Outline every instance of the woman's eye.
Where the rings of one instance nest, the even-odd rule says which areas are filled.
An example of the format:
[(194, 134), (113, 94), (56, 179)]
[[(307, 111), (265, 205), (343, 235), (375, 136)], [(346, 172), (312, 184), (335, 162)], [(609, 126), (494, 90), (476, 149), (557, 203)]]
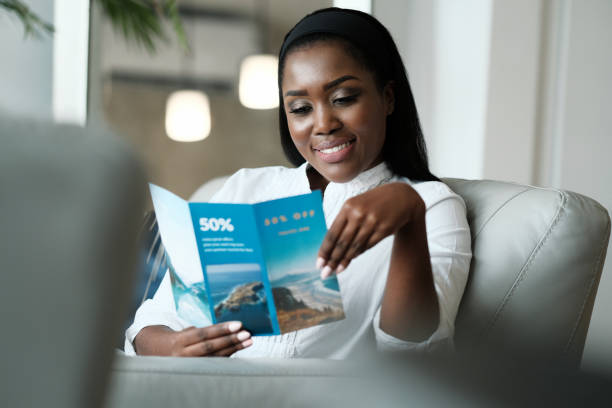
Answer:
[(289, 113), (294, 114), (303, 114), (308, 113), (311, 109), (311, 107), (307, 105), (303, 105), (303, 106), (290, 107), (289, 112)]
[(333, 100), (334, 104), (339, 105), (347, 105), (352, 103), (356, 100), (358, 95), (352, 95), (348, 96), (336, 98)]

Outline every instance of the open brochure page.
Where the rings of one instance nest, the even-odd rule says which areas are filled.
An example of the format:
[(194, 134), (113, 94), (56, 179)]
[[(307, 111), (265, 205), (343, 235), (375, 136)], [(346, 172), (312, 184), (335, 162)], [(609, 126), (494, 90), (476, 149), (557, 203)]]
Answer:
[(326, 226), (322, 207), (320, 191), (309, 194), (264, 202), (254, 205), (266, 264), (281, 333), (343, 319), (344, 314), (337, 277), (334, 275), (324, 280), (320, 279), (320, 272), (315, 266), (319, 248), (326, 233)]
[(252, 204), (189, 203), (197, 242), (200, 255), (199, 259), (205, 272), (205, 280), (210, 300), (212, 318), (215, 323), (234, 320), (242, 321), (244, 328), (255, 335), (279, 334), (279, 330), (262, 252)]
[[(151, 195), (162, 241), (165, 248), (175, 303), (178, 315), (190, 324), (198, 327), (209, 326), (212, 322), (201, 264), (199, 258), (189, 205), (185, 200), (158, 186), (150, 184)], [(180, 275), (176, 272), (180, 271)]]
[(162, 242), (165, 248), (172, 289), (178, 315), (189, 324), (201, 327), (224, 321), (238, 320), (254, 335), (273, 335), (343, 319), (344, 315), (338, 282), (334, 275), (322, 281), (315, 265), (318, 251), (326, 232), (320, 192), (253, 204), (189, 203), (170, 192), (154, 185), (150, 185), (151, 192)]

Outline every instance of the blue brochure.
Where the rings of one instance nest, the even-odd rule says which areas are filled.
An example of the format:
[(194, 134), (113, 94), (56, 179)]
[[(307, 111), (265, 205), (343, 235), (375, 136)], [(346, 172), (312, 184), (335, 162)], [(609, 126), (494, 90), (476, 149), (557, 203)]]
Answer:
[(337, 278), (333, 276), (322, 280), (315, 264), (319, 247), (326, 233), (326, 228), (320, 192), (252, 204), (228, 204), (188, 202), (160, 187), (150, 184), (150, 188), (160, 233), (167, 255), (167, 261), (176, 308), (180, 317), (195, 326), (200, 327), (224, 321), (239, 320), (253, 335), (273, 335), (343, 319), (344, 313)]

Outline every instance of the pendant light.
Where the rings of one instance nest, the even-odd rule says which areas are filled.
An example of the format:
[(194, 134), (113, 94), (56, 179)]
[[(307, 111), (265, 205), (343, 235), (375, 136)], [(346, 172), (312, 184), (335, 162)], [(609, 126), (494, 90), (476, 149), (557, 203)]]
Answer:
[(166, 107), (165, 127), (168, 137), (173, 140), (181, 142), (190, 142), (203, 140), (210, 134), (211, 126), (210, 105), (208, 97), (204, 92), (196, 90), (179, 90), (170, 94), (167, 100)]
[[(172, 92), (169, 96), (166, 102), (165, 127), (166, 133), (170, 139), (180, 142), (193, 142), (202, 140), (209, 136), (211, 129), (211, 121), (210, 104), (208, 96), (202, 90), (188, 89), (183, 89)], [(189, 54), (184, 54), (183, 59), (183, 76), (193, 73), (193, 55)]]
[(246, 57), (241, 63), (239, 85), (239, 99), (243, 106), (252, 109), (270, 109), (278, 107), (279, 104), (277, 78), (278, 60), (277, 56), (269, 54), (259, 54)]
[[(279, 103), (277, 77), (278, 63), (278, 59), (276, 55), (262, 53), (248, 56), (241, 62), (239, 84), (239, 99), (242, 105), (251, 109), (270, 109), (278, 107)], [(256, 3), (257, 10), (259, 33), (260, 37), (261, 49), (265, 51), (267, 43), (266, 39), (267, 33), (266, 26), (270, 22), (265, 20), (263, 16), (267, 14), (267, 1), (261, 0)]]

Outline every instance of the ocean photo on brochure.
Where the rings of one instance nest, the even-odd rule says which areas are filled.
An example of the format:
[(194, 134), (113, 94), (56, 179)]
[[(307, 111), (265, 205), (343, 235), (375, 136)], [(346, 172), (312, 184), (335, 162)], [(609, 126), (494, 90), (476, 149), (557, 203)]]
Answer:
[(204, 280), (188, 285), (184, 283), (176, 272), (168, 256), (166, 258), (171, 281), (171, 285), (177, 313), (183, 320), (196, 327), (205, 327), (212, 324), (212, 320), (209, 307), (209, 303)]
[(320, 192), (289, 200), (276, 200), (258, 204), (256, 209), (260, 223), (259, 228), (262, 233), (263, 248), (280, 331), (282, 333), (343, 319), (344, 315), (340, 290), (336, 276), (332, 276), (324, 280), (320, 279), (320, 272), (315, 266), (319, 248), (326, 232), (325, 220), (322, 210)]
[(253, 335), (275, 335), (343, 319), (344, 315), (339, 285), (335, 275), (323, 280), (315, 265), (319, 247), (327, 233), (320, 192), (251, 204), (236, 204), (188, 202), (161, 187), (150, 185), (151, 195), (165, 252), (169, 276), (177, 314), (190, 325), (202, 327), (221, 322), (237, 320)]
[(217, 322), (230, 321), (242, 321), (245, 329), (254, 334), (274, 332), (270, 317), (265, 288), (260, 265), (256, 263), (233, 264), (207, 265), (206, 269), (215, 316)]
[(160, 237), (162, 242), (157, 250), (164, 251), (164, 257), (168, 272), (175, 305), (178, 316), (191, 325), (198, 327), (210, 326), (213, 322), (211, 316), (207, 291), (201, 265), (199, 260), (197, 244), (195, 240), (189, 205), (186, 201), (174, 194), (156, 185), (149, 184), (152, 199)]

